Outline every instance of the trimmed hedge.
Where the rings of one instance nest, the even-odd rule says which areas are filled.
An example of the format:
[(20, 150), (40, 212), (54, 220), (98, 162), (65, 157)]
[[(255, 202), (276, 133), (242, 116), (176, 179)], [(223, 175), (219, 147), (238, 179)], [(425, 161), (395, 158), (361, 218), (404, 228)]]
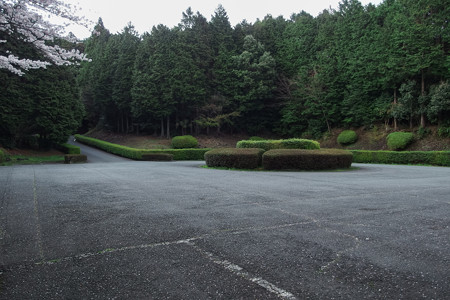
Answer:
[(261, 164), (262, 158), (264, 151), (263, 149), (249, 148), (244, 149), (230, 148), (224, 148), (220, 149), (216, 149), (206, 152), (204, 156), (207, 167), (221, 167), (243, 169), (254, 169), (258, 168)]
[(172, 140), (171, 144), (173, 149), (178, 149), (195, 148), (198, 146), (198, 142), (196, 138), (190, 135), (186, 135), (182, 136), (177, 136), (172, 138)]
[(145, 153), (143, 154), (142, 155), (142, 160), (147, 161), (171, 161), (173, 160), (173, 156), (172, 154), (162, 153)]
[(393, 132), (388, 135), (386, 139), (387, 141), (387, 145), (390, 150), (401, 150), (405, 149), (408, 145), (412, 143), (414, 139), (414, 137), (413, 133), (407, 132)]
[(353, 144), (357, 141), (358, 137), (355, 131), (351, 130), (345, 130), (341, 132), (337, 138), (337, 142), (342, 145), (349, 145)]
[(353, 162), (358, 163), (369, 163), (392, 164), (425, 164), (441, 166), (450, 166), (450, 151), (404, 151), (400, 152), (394, 151), (381, 151), (359, 150), (350, 150), (353, 154)]
[(56, 143), (55, 148), (67, 154), (81, 154), (81, 150), (80, 147), (66, 143), (62, 143), (64, 144), (57, 144)]
[(174, 160), (204, 160), (204, 154), (211, 149), (207, 148), (197, 149), (155, 149), (153, 150), (132, 148), (107, 142), (103, 141), (93, 138), (87, 137), (80, 135), (75, 135), (76, 139), (80, 142), (100, 149), (110, 153), (118, 155), (124, 157), (136, 160), (141, 160), (143, 154), (154, 153), (163, 153), (172, 154)]
[(66, 154), (64, 157), (64, 163), (67, 164), (80, 163), (84, 163), (87, 161), (87, 157), (86, 155), (78, 154)]
[(92, 146), (110, 153), (124, 157), (136, 160), (140, 160), (142, 155), (142, 151), (138, 149), (128, 147), (111, 143), (93, 138), (87, 137), (78, 134), (74, 137), (78, 140), (76, 141), (83, 143), (87, 145)]
[(335, 149), (319, 149), (315, 150), (293, 149), (278, 149), (274, 150), (271, 150), (264, 153), (262, 164), (264, 169), (271, 170), (322, 170), (335, 169), (350, 168), (352, 163), (352, 153), (348, 151)]
[(266, 151), (274, 149), (320, 149), (320, 144), (316, 141), (305, 139), (286, 139), (284, 140), (267, 140), (257, 141), (247, 140), (239, 141), (236, 146), (238, 148), (258, 148), (266, 150)]

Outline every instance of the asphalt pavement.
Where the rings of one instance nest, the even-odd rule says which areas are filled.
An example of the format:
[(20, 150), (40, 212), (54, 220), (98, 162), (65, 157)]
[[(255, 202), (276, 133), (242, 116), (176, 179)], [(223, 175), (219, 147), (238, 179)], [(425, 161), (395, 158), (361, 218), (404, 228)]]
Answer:
[(67, 165), (61, 164), (0, 167), (0, 299), (448, 299), (450, 276), (450, 168), (432, 167), (355, 164), (356, 169), (342, 172), (258, 172), (203, 169), (204, 162), (141, 162), (125, 160), (104, 163), (93, 158), (90, 163)]

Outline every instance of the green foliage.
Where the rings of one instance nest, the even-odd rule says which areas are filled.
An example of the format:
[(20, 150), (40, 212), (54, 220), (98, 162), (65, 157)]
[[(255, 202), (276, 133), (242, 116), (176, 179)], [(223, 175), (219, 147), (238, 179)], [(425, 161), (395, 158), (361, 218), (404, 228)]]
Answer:
[(5, 152), (1, 149), (0, 150), (0, 163), (4, 162), (5, 161), (7, 156)]
[(441, 137), (450, 137), (450, 126), (440, 126), (438, 129), (438, 135)]
[(292, 149), (276, 149), (265, 152), (263, 156), (263, 165), (264, 169), (271, 170), (320, 170), (335, 169), (350, 168), (352, 161), (352, 153), (348, 151), (335, 149), (320, 149), (314, 150)]
[(64, 156), (64, 163), (67, 164), (79, 163), (83, 163), (87, 162), (87, 156), (82, 154), (67, 154), (65, 155)]
[(1, 163), (0, 164), (0, 165), (4, 165), (8, 166), (13, 165), (28, 165), (33, 164), (52, 163), (56, 163), (63, 162), (65, 158), (61, 155), (45, 156), (32, 156), (16, 155), (12, 155), (7, 157), (8, 158), (5, 162)]
[(390, 150), (403, 150), (410, 144), (414, 141), (414, 134), (409, 132), (393, 132), (388, 135), (386, 139), (387, 141), (387, 145)]
[(238, 148), (260, 148), (265, 150), (278, 149), (320, 149), (320, 144), (316, 141), (305, 139), (287, 139), (283, 140), (261, 140), (257, 141), (247, 140), (239, 141), (236, 146)]
[(393, 164), (425, 164), (443, 166), (450, 166), (450, 151), (404, 151), (400, 152), (394, 151), (380, 151), (358, 150), (350, 150), (353, 154), (353, 163), (370, 163)]
[(67, 154), (81, 154), (81, 150), (80, 147), (66, 143), (62, 143), (64, 144), (55, 144), (55, 148)]
[(190, 135), (186, 135), (182, 136), (177, 136), (172, 138), (171, 146), (175, 149), (195, 148), (198, 146), (198, 142), (196, 138)]
[[(448, 19), (450, 8), (443, 0), (415, 1), (384, 1), (378, 5), (364, 5), (355, 0), (341, 1), (337, 10), (324, 10), (317, 17), (303, 12), (293, 14), (289, 20), (268, 16), (251, 24), (244, 21), (232, 28), (224, 8), (219, 6), (210, 20), (190, 9), (186, 10), (179, 25), (171, 28), (159, 24), (139, 39), (130, 26), (119, 34), (110, 34), (99, 21), (92, 36), (85, 42), (85, 50), (93, 63), (83, 63), (80, 76), (81, 94), (88, 111), (88, 123), (91, 128), (98, 124), (107, 126), (114, 130), (127, 132), (137, 128), (154, 133), (160, 130), (162, 136), (185, 135), (188, 128), (197, 134), (205, 130), (208, 135), (212, 127), (218, 132), (259, 134), (269, 130), (282, 135), (317, 138), (334, 128), (370, 126), (374, 124), (421, 125), (431, 122), (439, 125), (450, 117), (448, 80), (450, 61), (447, 47), (450, 42)], [(32, 110), (33, 104), (24, 102), (20, 107), (10, 105), (9, 110)], [(12, 102), (20, 93), (8, 97)], [(4, 123), (1, 119), (0, 130)]]
[(76, 139), (80, 142), (100, 149), (110, 153), (135, 160), (141, 160), (143, 154), (161, 153), (165, 153), (173, 155), (173, 160), (203, 160), (204, 153), (211, 150), (207, 148), (201, 149), (171, 149), (157, 150), (137, 149), (115, 144), (103, 141), (93, 138), (87, 137), (80, 135), (75, 135)]
[(0, 71), (0, 81), (2, 85), (2, 91), (0, 95), (0, 140), (4, 145), (21, 147), (27, 145), (30, 137), (36, 139), (36, 145), (42, 148), (48, 148), (54, 143), (64, 143), (73, 132), (80, 126), (84, 113), (84, 108), (78, 97), (78, 91), (75, 79), (75, 72), (73, 68), (62, 66), (52, 66), (45, 69), (31, 70), (21, 77), (9, 74), (4, 71)]
[(172, 161), (174, 156), (172, 155), (174, 154), (162, 153), (143, 153), (142, 156), (142, 160), (145, 161)]
[(262, 149), (248, 148), (244, 149), (230, 148), (223, 148), (221, 149), (216, 149), (206, 152), (204, 156), (207, 166), (212, 167), (221, 167), (243, 169), (253, 169), (257, 168), (261, 165), (262, 155), (265, 151)]
[(349, 145), (353, 144), (357, 141), (358, 137), (355, 131), (351, 130), (345, 130), (341, 132), (337, 138), (337, 142), (342, 145)]

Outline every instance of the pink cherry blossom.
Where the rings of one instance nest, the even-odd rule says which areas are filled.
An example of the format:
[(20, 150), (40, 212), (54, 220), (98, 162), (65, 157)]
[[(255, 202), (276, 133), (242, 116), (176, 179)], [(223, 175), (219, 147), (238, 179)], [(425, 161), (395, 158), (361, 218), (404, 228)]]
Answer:
[[(2, 37), (7, 39), (0, 40), (0, 69), (6, 69), (15, 74), (22, 75), (28, 70), (42, 68), (52, 64), (59, 65), (69, 65), (78, 63), (80, 61), (90, 61), (87, 57), (78, 50), (67, 50), (51, 43), (55, 38), (62, 39), (73, 42), (73, 37), (65, 36), (64, 25), (55, 25), (43, 17), (46, 16), (51, 16), (71, 22), (83, 24), (84, 20), (83, 18), (76, 16), (76, 8), (59, 0), (0, 0), (0, 32)], [(18, 38), (31, 45), (46, 57), (44, 61), (31, 59), (24, 57), (20, 57), (8, 51), (7, 44), (13, 39)]]

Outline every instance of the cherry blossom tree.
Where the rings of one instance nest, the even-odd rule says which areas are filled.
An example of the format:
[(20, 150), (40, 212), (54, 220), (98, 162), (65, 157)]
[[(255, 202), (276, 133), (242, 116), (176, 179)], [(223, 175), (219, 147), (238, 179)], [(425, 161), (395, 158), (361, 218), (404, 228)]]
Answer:
[[(63, 48), (55, 43), (56, 40), (65, 40), (70, 42), (74, 42), (74, 36), (65, 36), (64, 28), (69, 22), (73, 22), (81, 24), (85, 23), (83, 18), (76, 16), (76, 8), (68, 4), (58, 0), (0, 0), (0, 69), (6, 69), (11, 72), (20, 76), (24, 74), (27, 70), (34, 69), (45, 68), (49, 65), (53, 64), (58, 65), (70, 65), (82, 61), (88, 60), (88, 58), (78, 50), (68, 50)], [(14, 51), (17, 47), (8, 46), (18, 42), (31, 46), (39, 55), (39, 59), (18, 54)], [(50, 21), (51, 18), (63, 20), (67, 23), (61, 25), (57, 25)]]

